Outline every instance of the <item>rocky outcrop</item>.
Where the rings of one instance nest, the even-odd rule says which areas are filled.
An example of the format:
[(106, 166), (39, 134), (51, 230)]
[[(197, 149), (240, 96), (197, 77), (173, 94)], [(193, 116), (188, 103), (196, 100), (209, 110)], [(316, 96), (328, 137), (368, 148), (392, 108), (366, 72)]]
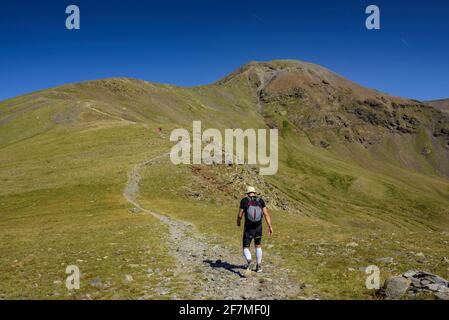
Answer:
[[(223, 196), (224, 203), (231, 201), (239, 200), (244, 196), (243, 193), (247, 185), (255, 186), (259, 194), (265, 201), (270, 209), (298, 213), (302, 212), (300, 204), (286, 194), (281, 191), (275, 186), (269, 183), (264, 177), (259, 175), (257, 167), (248, 165), (243, 166), (214, 164), (215, 165), (192, 165), (191, 170), (195, 178), (186, 188), (184, 194), (191, 199), (202, 201), (213, 201), (217, 203), (221, 201), (216, 195), (219, 194)], [(213, 198), (210, 194), (214, 194)]]
[(387, 299), (400, 299), (407, 291), (411, 284), (410, 280), (404, 277), (400, 276), (396, 276), (390, 278), (386, 280), (383, 289), (383, 293)]
[(416, 270), (410, 270), (399, 276), (392, 277), (386, 280), (384, 286), (379, 292), (384, 298), (389, 299), (412, 298), (422, 295), (432, 296), (438, 299), (445, 300), (449, 300), (449, 282), (446, 280), (436, 275), (424, 271)]

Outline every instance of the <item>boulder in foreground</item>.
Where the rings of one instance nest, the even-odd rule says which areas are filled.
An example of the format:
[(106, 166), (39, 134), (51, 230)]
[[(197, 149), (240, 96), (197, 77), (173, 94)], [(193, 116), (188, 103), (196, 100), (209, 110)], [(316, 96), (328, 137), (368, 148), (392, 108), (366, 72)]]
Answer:
[(449, 300), (449, 281), (446, 280), (436, 275), (424, 271), (416, 270), (410, 270), (399, 276), (392, 277), (386, 280), (384, 285), (380, 292), (381, 295), (387, 299), (399, 299), (406, 296), (412, 298), (422, 295), (433, 295), (436, 299)]

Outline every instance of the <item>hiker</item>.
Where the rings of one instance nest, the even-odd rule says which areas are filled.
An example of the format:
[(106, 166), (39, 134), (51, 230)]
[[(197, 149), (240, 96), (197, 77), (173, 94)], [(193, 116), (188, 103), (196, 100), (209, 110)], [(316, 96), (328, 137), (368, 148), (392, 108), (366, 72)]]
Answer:
[(269, 229), (268, 231), (270, 236), (273, 234), (273, 229), (271, 223), (271, 218), (265, 205), (264, 200), (256, 195), (256, 191), (254, 187), (248, 186), (246, 192), (246, 197), (241, 200), (240, 205), (240, 209), (237, 218), (237, 226), (240, 227), (243, 216), (245, 216), (245, 220), (243, 238), (243, 253), (246, 260), (246, 266), (247, 272), (251, 271), (251, 265), (252, 259), (250, 249), (251, 241), (254, 239), (256, 250), (256, 272), (262, 272), (261, 264), (262, 260), (262, 249), (261, 245), (262, 235), (262, 217), (264, 217)]

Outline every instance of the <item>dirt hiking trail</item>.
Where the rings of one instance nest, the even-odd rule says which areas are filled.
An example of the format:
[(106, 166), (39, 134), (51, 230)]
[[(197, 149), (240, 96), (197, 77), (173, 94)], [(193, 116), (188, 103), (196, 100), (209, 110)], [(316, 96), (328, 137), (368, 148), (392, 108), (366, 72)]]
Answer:
[[(244, 260), (239, 248), (233, 255), (224, 246), (208, 244), (207, 239), (197, 231), (195, 227), (190, 223), (174, 219), (168, 216), (157, 213), (148, 208), (142, 208), (137, 199), (141, 177), (140, 172), (143, 168), (165, 160), (169, 160), (169, 151), (136, 165), (129, 174), (129, 180), (122, 194), (129, 203), (143, 212), (152, 215), (169, 227), (169, 240), (168, 244), (171, 256), (176, 260), (175, 275), (186, 282), (185, 290), (176, 293), (176, 299), (183, 299), (284, 299), (295, 297), (301, 292), (300, 284), (296, 284), (288, 279), (288, 270), (282, 269), (272, 264), (263, 263), (263, 273), (252, 272), (250, 276), (245, 277)], [(264, 253), (270, 255), (270, 251)]]

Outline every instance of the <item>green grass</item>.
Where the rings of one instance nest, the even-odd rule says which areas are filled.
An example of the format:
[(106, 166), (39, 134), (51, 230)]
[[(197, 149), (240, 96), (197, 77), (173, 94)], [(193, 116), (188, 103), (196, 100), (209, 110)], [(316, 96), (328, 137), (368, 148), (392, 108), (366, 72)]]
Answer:
[[(130, 207), (121, 194), (127, 180), (127, 173), (135, 163), (141, 161), (153, 151), (155, 155), (160, 151), (157, 138), (151, 139), (153, 133), (141, 126), (129, 128), (111, 126), (96, 130), (85, 130), (71, 131), (55, 130), (4, 148), (1, 154), (0, 230), (0, 263), (2, 271), (0, 275), (0, 298), (14, 299), (23, 298), (52, 299), (69, 298), (119, 299), (147, 297), (163, 298), (153, 290), (160, 286), (162, 280), (168, 277), (172, 280), (163, 286), (175, 289), (184, 285), (173, 276), (173, 262), (167, 253), (166, 242), (167, 231), (165, 225), (148, 215), (130, 213)], [(81, 272), (81, 291), (68, 291), (65, 286), (65, 269), (69, 265), (77, 265)], [(89, 282), (98, 277), (108, 287), (102, 290), (92, 287)], [(131, 275), (135, 280), (128, 284), (124, 283), (124, 275)], [(146, 270), (150, 268), (157, 271), (148, 277)], [(97, 168), (92, 171), (85, 168)]]
[[(24, 298), (45, 299), (77, 298), (114, 299), (137, 298), (147, 296), (159, 298), (158, 294), (153, 291), (164, 277), (170, 274), (170, 268), (173, 263), (167, 254), (164, 242), (166, 231), (164, 225), (147, 215), (134, 215), (128, 212), (129, 207), (118, 195), (121, 189), (116, 185), (105, 185), (89, 186), (81, 185), (72, 188), (43, 190), (1, 198), (2, 218), (0, 225), (2, 231), (0, 245), (1, 284), (0, 291), (1, 298), (14, 299)], [(81, 273), (81, 290), (69, 291), (65, 286), (65, 270), (68, 265), (77, 265)], [(102, 290), (91, 287), (90, 282), (98, 277), (108, 287)], [(149, 278), (146, 271), (149, 268), (162, 270)], [(135, 281), (128, 284), (124, 283), (124, 275), (131, 275)], [(174, 278), (170, 285), (175, 288), (179, 285)]]
[[(432, 231), (422, 225), (409, 222), (403, 226), (397, 225), (398, 218), (394, 217), (394, 212), (381, 213), (385, 208), (378, 204), (376, 208), (353, 206), (347, 199), (344, 204), (328, 200), (329, 204), (323, 205), (322, 200), (316, 202), (321, 206), (315, 209), (321, 212), (328, 210), (329, 217), (322, 214), (321, 218), (311, 217), (279, 211), (272, 211), (275, 234), (272, 238), (264, 237), (265, 255), (267, 263), (276, 262), (290, 271), (293, 278), (299, 282), (311, 284), (313, 288), (307, 289), (305, 294), (310, 297), (316, 294), (322, 298), (335, 299), (375, 299), (374, 294), (365, 288), (366, 274), (360, 269), (372, 264), (380, 266), (382, 279), (414, 268), (427, 270), (447, 278), (449, 269), (441, 260), (445, 256), (449, 235), (440, 231)], [(193, 222), (202, 233), (208, 234), (212, 242), (226, 245), (235, 255), (240, 255), (241, 237), (241, 230), (235, 226), (235, 219), (238, 208), (238, 200), (229, 198), (222, 194), (214, 194), (203, 200), (191, 200), (184, 192), (190, 184), (189, 169), (181, 166), (175, 169), (167, 162), (145, 169), (140, 202), (146, 207), (182, 220)], [(393, 265), (386, 265), (375, 260), (384, 257), (392, 257), (394, 261)], [(412, 253), (423, 252), (427, 258), (423, 263)], [(358, 242), (359, 247), (353, 248), (345, 246), (350, 242)], [(210, 192), (215, 192), (213, 187)]]

